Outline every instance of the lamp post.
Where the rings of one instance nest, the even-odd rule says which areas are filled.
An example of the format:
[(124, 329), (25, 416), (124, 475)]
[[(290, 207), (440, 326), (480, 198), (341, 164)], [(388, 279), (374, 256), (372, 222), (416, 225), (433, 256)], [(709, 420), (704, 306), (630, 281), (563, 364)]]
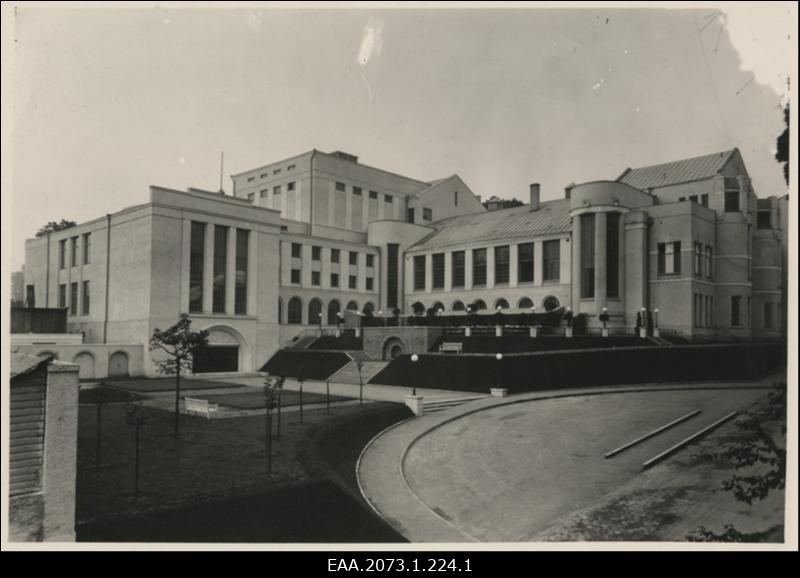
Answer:
[(602, 330), (602, 337), (608, 337), (609, 333), (608, 334), (607, 322), (609, 318), (608, 311), (607, 307), (603, 307), (602, 312), (600, 316), (600, 320), (601, 320), (603, 325)]
[(341, 325), (343, 318), (342, 314), (341, 312), (337, 312), (336, 325), (337, 326), (336, 331), (336, 337), (340, 337), (341, 335)]
[(538, 330), (536, 326), (535, 313), (535, 305), (531, 305), (531, 321), (529, 329), (529, 333), (530, 337), (535, 338), (538, 336)]
[(570, 307), (567, 307), (564, 316), (566, 320), (567, 324), (565, 329), (566, 337), (571, 338), (573, 335), (573, 329), (572, 325), (573, 315)]
[(660, 309), (656, 308), (653, 310), (654, 316), (654, 326), (653, 333), (654, 337), (660, 337), (660, 333), (658, 321), (658, 316), (659, 310)]
[(383, 316), (383, 311), (379, 309), (378, 311), (378, 315), (380, 319), (380, 325), (382, 326), (386, 326), (386, 321), (384, 317)]
[(319, 314), (318, 312), (320, 338), (321, 337), (323, 336), (323, 315), (321, 311)]
[(496, 337), (502, 337), (503, 333), (503, 329), (501, 324), (502, 322), (502, 307), (497, 305), (496, 309), (495, 324), (495, 333)]
[(647, 309), (643, 306), (640, 311), (640, 319), (639, 334), (640, 338), (647, 338)]
[(470, 327), (472, 308), (469, 306), (467, 306), (466, 309), (467, 318), (465, 328), (465, 337), (470, 337), (471, 335), (471, 325)]
[(419, 356), (415, 353), (411, 355), (412, 367), (412, 395), (415, 396), (417, 395), (416, 386), (416, 378), (417, 376), (416, 365), (419, 360)]
[(497, 361), (496, 370), (496, 375), (497, 387), (500, 388), (501, 386), (501, 364), (503, 357), (503, 353), (497, 353), (495, 357)]

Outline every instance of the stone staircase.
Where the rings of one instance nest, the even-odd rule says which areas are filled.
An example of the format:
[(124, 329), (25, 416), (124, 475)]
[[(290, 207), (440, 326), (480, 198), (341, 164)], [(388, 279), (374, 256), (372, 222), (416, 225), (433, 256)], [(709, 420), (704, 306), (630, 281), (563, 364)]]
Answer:
[(449, 408), (454, 407), (473, 401), (486, 398), (486, 395), (479, 395), (475, 396), (469, 396), (440, 399), (423, 399), (423, 413), (426, 414), (441, 411)]
[(306, 336), (299, 339), (290, 345), (287, 349), (294, 350), (304, 350), (308, 348), (317, 338), (316, 336)]
[[(357, 365), (357, 361), (352, 361), (341, 369), (329, 377), (329, 381), (336, 383), (359, 384), (359, 377)], [(384, 361), (363, 361), (361, 376), (364, 384), (368, 384), (369, 380), (382, 370), (388, 363)]]

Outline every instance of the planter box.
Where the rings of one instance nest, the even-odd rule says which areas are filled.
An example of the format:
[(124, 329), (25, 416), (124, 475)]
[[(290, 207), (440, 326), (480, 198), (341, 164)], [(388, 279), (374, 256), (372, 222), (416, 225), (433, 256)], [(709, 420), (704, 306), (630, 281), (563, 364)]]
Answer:
[(508, 389), (504, 388), (490, 388), (490, 395), (493, 397), (507, 397), (508, 393)]
[(413, 395), (405, 395), (405, 405), (410, 408), (413, 413), (417, 416), (421, 416), (424, 412), (423, 407), (423, 396)]

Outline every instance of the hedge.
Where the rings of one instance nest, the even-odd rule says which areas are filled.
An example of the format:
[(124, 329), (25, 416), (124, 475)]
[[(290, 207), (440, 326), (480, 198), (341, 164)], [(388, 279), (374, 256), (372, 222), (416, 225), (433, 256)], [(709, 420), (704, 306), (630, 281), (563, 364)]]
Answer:
[(296, 351), (283, 349), (275, 353), (260, 370), (269, 374), (295, 378), (301, 377), (305, 379), (324, 380), (350, 362), (351, 358), (342, 352), (332, 351), (312, 351), (306, 350)]

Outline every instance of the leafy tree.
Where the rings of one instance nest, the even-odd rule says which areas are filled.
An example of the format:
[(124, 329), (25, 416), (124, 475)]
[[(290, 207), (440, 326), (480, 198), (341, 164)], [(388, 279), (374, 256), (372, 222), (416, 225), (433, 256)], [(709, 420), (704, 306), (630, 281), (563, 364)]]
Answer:
[(776, 145), (776, 151), (774, 156), (777, 161), (783, 164), (783, 170), (785, 181), (788, 186), (789, 180), (789, 128), (790, 112), (789, 105), (788, 102), (784, 110), (784, 119), (786, 127), (781, 135), (777, 138)]
[(176, 388), (175, 395), (174, 436), (179, 437), (179, 411), (181, 380), (181, 370), (191, 370), (194, 353), (208, 343), (208, 331), (202, 330), (197, 332), (191, 331), (191, 320), (188, 314), (183, 313), (176, 324), (163, 331), (156, 328), (150, 340), (149, 348), (151, 351), (160, 350), (166, 355), (166, 359), (154, 360), (161, 375), (174, 375)]
[(46, 236), (51, 233), (75, 227), (78, 224), (74, 221), (63, 219), (59, 222), (51, 221), (41, 227), (35, 236), (38, 237), (42, 237)]
[[(511, 200), (505, 199), (501, 199), (501, 209), (514, 208), (514, 207), (523, 206), (525, 203), (515, 198), (509, 199)], [(488, 209), (489, 201), (487, 200), (482, 203), (483, 206)]]
[[(724, 444), (712, 451), (705, 452), (700, 456), (709, 459), (733, 462), (737, 470), (765, 463), (769, 468), (764, 472), (755, 472), (748, 475), (734, 474), (723, 482), (722, 489), (731, 492), (737, 500), (751, 505), (755, 500), (763, 500), (774, 490), (781, 490), (785, 489), (786, 463), (786, 452), (785, 445), (779, 445), (764, 424), (777, 422), (781, 423), (781, 435), (785, 441), (786, 431), (786, 384), (776, 384), (776, 391), (770, 392), (765, 407), (743, 411), (736, 423), (742, 434), (739, 438)], [(689, 541), (713, 541), (734, 542), (757, 541), (764, 533), (744, 534), (729, 524), (722, 533), (717, 534), (702, 526), (686, 536)]]
[(126, 405), (125, 420), (127, 424), (135, 428), (135, 444), (134, 467), (134, 498), (138, 498), (139, 492), (140, 434), (141, 427), (145, 424), (146, 420), (141, 403), (136, 401), (132, 398)]

